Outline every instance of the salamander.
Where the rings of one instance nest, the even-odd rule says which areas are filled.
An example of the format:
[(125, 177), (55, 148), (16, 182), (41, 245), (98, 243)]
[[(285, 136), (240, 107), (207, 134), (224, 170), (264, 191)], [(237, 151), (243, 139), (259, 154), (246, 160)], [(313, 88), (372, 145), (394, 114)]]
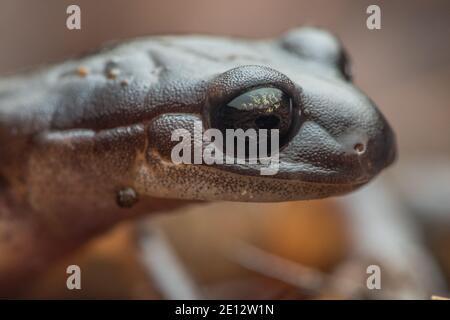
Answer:
[[(289, 31), (277, 38), (258, 40), (195, 35), (187, 36), (156, 36), (131, 40), (110, 46), (85, 56), (17, 75), (0, 78), (0, 288), (11, 286), (28, 273), (41, 268), (51, 261), (122, 220), (146, 213), (169, 210), (192, 202), (217, 200), (267, 202), (313, 199), (344, 194), (364, 185), (393, 162), (396, 156), (396, 144), (393, 130), (373, 102), (352, 83), (348, 56), (337, 37), (321, 28), (304, 27)], [(179, 128), (192, 133), (197, 122), (205, 129), (213, 128), (225, 133), (227, 129), (277, 129), (279, 133), (278, 169), (273, 175), (261, 175), (262, 163), (173, 163), (172, 150), (180, 142), (173, 140), (172, 133)]]

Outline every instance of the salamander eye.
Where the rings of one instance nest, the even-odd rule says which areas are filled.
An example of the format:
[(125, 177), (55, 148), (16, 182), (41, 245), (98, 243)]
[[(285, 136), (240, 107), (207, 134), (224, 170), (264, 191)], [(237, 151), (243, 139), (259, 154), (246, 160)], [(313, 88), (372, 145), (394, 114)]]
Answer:
[(224, 133), (226, 129), (255, 129), (257, 133), (259, 129), (279, 129), (280, 147), (284, 143), (290, 131), (292, 123), (292, 100), (290, 96), (279, 89), (270, 87), (263, 87), (250, 90), (236, 97), (226, 104), (219, 107), (212, 116), (211, 123), (213, 127), (219, 129)]

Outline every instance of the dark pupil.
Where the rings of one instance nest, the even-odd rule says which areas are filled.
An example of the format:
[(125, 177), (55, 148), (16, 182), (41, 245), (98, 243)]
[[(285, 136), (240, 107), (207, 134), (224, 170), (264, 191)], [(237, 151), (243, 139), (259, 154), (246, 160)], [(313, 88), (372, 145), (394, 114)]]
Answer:
[(279, 118), (276, 116), (271, 115), (269, 116), (261, 116), (256, 119), (255, 122), (258, 128), (265, 129), (272, 129), (277, 128), (280, 122)]
[(225, 134), (226, 129), (256, 129), (257, 136), (260, 129), (268, 129), (268, 142), (270, 142), (270, 130), (275, 129), (279, 129), (280, 147), (281, 147), (290, 130), (292, 118), (292, 102), (290, 96), (278, 89), (274, 88), (259, 88), (251, 90), (236, 97), (226, 105), (220, 107), (214, 118), (214, 126), (219, 129)]

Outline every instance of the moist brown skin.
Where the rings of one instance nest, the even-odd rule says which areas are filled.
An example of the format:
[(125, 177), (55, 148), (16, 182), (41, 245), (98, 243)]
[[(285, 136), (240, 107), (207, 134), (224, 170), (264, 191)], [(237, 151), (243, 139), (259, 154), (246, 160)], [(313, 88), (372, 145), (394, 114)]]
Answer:
[[(155, 37), (131, 41), (77, 60), (73, 60), (29, 74), (0, 79), (0, 292), (16, 285), (26, 275), (120, 221), (140, 214), (171, 209), (195, 200), (282, 201), (320, 198), (348, 192), (366, 183), (395, 159), (395, 140), (392, 130), (374, 104), (351, 84), (346, 54), (335, 37), (320, 29), (301, 28), (273, 40), (256, 41), (199, 36), (179, 37)], [(295, 123), (286, 146), (281, 149), (279, 172), (273, 176), (260, 176), (258, 165), (174, 165), (170, 159), (170, 152), (175, 143), (171, 141), (171, 132), (179, 127), (192, 130), (193, 120), (201, 120), (204, 128), (210, 127), (210, 113), (213, 108), (250, 89), (258, 87), (275, 87), (289, 94), (294, 101)]]

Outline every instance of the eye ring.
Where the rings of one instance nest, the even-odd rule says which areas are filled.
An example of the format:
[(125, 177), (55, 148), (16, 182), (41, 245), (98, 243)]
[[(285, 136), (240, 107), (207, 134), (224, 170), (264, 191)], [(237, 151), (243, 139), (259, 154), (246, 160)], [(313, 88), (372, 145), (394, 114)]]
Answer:
[[(292, 138), (296, 135), (302, 124), (306, 119), (302, 103), (301, 94), (302, 90), (300, 86), (294, 84), (288, 77), (274, 69), (264, 66), (248, 65), (250, 66), (241, 66), (227, 71), (217, 76), (210, 81), (205, 102), (202, 113), (204, 121), (205, 129), (212, 128), (217, 128), (217, 120), (216, 116), (219, 110), (240, 96), (255, 90), (262, 89), (278, 90), (290, 99), (290, 103), (291, 123), (282, 140), (280, 138), (280, 150), (285, 147)], [(277, 120), (271, 118), (263, 118), (257, 121), (265, 123), (261, 126), (271, 130)]]

